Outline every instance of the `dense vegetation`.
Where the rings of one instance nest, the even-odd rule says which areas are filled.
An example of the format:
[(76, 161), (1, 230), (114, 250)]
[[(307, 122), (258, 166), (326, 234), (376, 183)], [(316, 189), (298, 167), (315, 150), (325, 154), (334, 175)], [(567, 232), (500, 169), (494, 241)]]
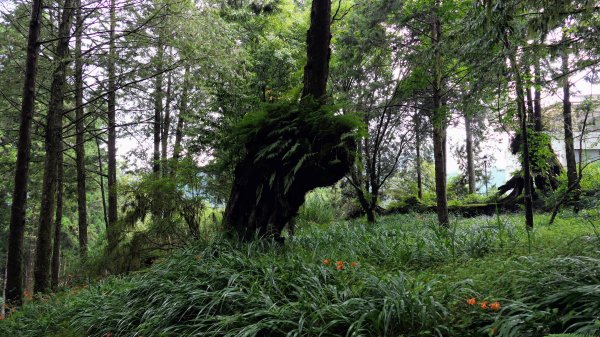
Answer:
[(29, 0), (0, 2), (0, 187), (1, 336), (544, 336), (555, 334), (600, 335), (600, 196), (598, 67), (600, 63), (600, 3), (590, 0), (339, 0)]
[[(230, 336), (343, 335), (396, 336), (448, 335), (457, 336), (545, 336), (549, 333), (565, 331), (598, 334), (600, 263), (600, 227), (596, 212), (580, 216), (565, 214), (552, 226), (546, 225), (549, 216), (540, 216), (534, 231), (526, 233), (520, 217), (514, 215), (456, 220), (450, 232), (436, 226), (434, 216), (413, 214), (384, 217), (375, 227), (361, 220), (320, 225), (302, 223), (293, 239), (282, 246), (270, 241), (261, 240), (249, 243), (233, 243), (218, 237), (195, 244), (158, 261), (150, 268), (126, 277), (115, 277), (71, 287), (53, 295), (37, 295), (19, 311), (0, 325), (1, 335), (42, 336), (173, 336), (185, 335)], [(487, 300), (488, 308), (481, 307)]]

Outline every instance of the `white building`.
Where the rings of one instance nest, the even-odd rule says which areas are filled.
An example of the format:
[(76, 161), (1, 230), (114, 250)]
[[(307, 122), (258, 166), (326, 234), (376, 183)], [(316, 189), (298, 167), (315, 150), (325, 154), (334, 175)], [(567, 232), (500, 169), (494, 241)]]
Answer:
[[(600, 95), (576, 96), (572, 97), (572, 108), (574, 139), (574, 144), (576, 163), (581, 159), (584, 163), (592, 161), (600, 160)], [(566, 167), (563, 120), (562, 111), (562, 103), (558, 103), (548, 107), (544, 113), (544, 122), (545, 128), (549, 130), (552, 138), (552, 146), (562, 165)]]

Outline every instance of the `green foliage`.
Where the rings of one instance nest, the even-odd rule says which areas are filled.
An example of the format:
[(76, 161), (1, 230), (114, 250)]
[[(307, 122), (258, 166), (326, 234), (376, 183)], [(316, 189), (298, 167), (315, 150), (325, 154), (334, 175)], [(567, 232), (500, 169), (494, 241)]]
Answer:
[(592, 163), (586, 167), (583, 171), (583, 176), (580, 184), (583, 191), (596, 192), (600, 192), (600, 163)]
[[(262, 109), (247, 114), (232, 131), (232, 137), (238, 150), (236, 154), (243, 154), (250, 163), (261, 163), (272, 167), (273, 171), (268, 179), (271, 187), (277, 179), (284, 179), (285, 194), (294, 181), (297, 172), (309, 162), (313, 162), (317, 165), (324, 165), (320, 161), (333, 153), (353, 155), (354, 151), (355, 138), (361, 135), (363, 125), (359, 118), (353, 115), (339, 114), (339, 107), (331, 105), (323, 105), (310, 98), (305, 98), (299, 103), (283, 103), (265, 104)], [(347, 160), (336, 156), (330, 159), (328, 164), (332, 165)], [(279, 167), (290, 168), (290, 171), (277, 170), (275, 166)]]
[[(543, 336), (552, 332), (598, 333), (596, 323), (599, 299), (600, 261), (597, 253), (599, 241), (589, 240), (590, 226), (582, 225), (579, 218), (559, 219), (554, 226), (535, 225), (533, 233), (532, 254), (526, 257), (527, 235), (518, 217), (483, 217), (463, 220), (449, 230), (437, 227), (434, 215), (410, 215), (384, 217), (375, 227), (361, 222), (337, 223), (330, 226), (302, 226), (295, 237), (284, 246), (275, 245), (271, 242), (233, 243), (218, 237), (204, 241), (159, 260), (150, 269), (124, 277), (112, 277), (83, 289), (71, 289), (49, 298), (37, 298), (0, 324), (0, 336), (104, 336), (108, 333), (118, 336), (188, 336), (200, 333), (207, 336), (285, 336), (290, 334), (301, 336), (352, 336), (487, 336), (494, 327), (498, 336)], [(497, 312), (467, 305), (466, 300), (472, 297), (501, 303), (501, 310)], [(341, 270), (337, 270), (337, 261), (343, 261)]]
[[(384, 192), (385, 196), (390, 199), (399, 201), (409, 197), (415, 196), (418, 194), (417, 177), (416, 171), (413, 164), (403, 170), (392, 177), (389, 181)], [(423, 201), (427, 203), (431, 201), (435, 202), (435, 175), (433, 162), (427, 161), (422, 161), (422, 170), (423, 196)]]
[(556, 156), (551, 147), (551, 140), (548, 134), (541, 132), (536, 132), (530, 129), (528, 132), (528, 137), (530, 153), (530, 161), (532, 172), (546, 176), (549, 175), (553, 175), (552, 169), (556, 161)]
[(334, 187), (332, 188), (318, 188), (312, 191), (307, 194), (304, 203), (299, 210), (297, 220), (302, 223), (328, 224), (340, 218), (344, 214), (341, 214), (341, 192)]

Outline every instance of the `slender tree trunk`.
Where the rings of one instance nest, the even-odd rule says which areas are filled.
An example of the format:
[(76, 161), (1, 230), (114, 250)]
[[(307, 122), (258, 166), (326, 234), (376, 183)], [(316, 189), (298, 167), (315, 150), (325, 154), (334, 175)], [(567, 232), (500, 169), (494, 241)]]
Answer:
[[(569, 55), (567, 51), (564, 51), (562, 55), (562, 71), (564, 75), (562, 86), (563, 86), (563, 112), (564, 134), (565, 149), (567, 168), (567, 172), (568, 186), (574, 186), (573, 191), (573, 199), (577, 202), (579, 198), (579, 190), (580, 190), (575, 156), (574, 143), (574, 139), (572, 123), (572, 105), (570, 99), (570, 86), (568, 72), (569, 74)], [(578, 209), (576, 206), (575, 208), (576, 212)]]
[(330, 28), (331, 12), (331, 0), (313, 0), (311, 7), (311, 20), (310, 27), (307, 34), (307, 63), (304, 70), (304, 85), (302, 97), (306, 97), (311, 95), (316, 99), (320, 99), (325, 96), (327, 82), (329, 71), (330, 47), (331, 32)]
[(442, 74), (442, 56), (438, 46), (441, 40), (441, 23), (437, 14), (437, 9), (440, 4), (436, 2), (436, 6), (433, 11), (433, 17), (431, 27), (431, 37), (434, 50), (433, 80), (433, 105), (432, 120), (433, 132), (434, 154), (435, 177), (436, 185), (436, 207), (439, 225), (446, 227), (450, 225), (449, 218), (447, 201), (446, 162), (445, 150), (446, 140), (446, 130), (447, 126), (445, 109), (442, 105), (442, 87), (443, 83)]
[(163, 177), (168, 175), (166, 162), (168, 153), (168, 146), (169, 132), (171, 121), (170, 111), (172, 91), (172, 74), (173, 73), (169, 72), (167, 82), (167, 90), (165, 100), (165, 110), (162, 127), (161, 142), (161, 160), (163, 164)]
[(367, 218), (368, 222), (374, 224), (376, 220), (376, 216), (377, 206), (379, 194), (379, 189), (376, 184), (376, 182), (372, 182), (371, 184), (372, 186), (371, 197), (367, 214)]
[(415, 131), (416, 163), (417, 185), (417, 195), (419, 199), (423, 199), (422, 175), (422, 169), (421, 146), (421, 120), (419, 115), (415, 114)]
[(116, 9), (115, 0), (110, 0), (110, 37), (108, 71), (108, 169), (108, 221), (107, 232), (108, 250), (112, 251), (117, 247), (118, 235), (116, 225), (118, 220), (117, 187), (117, 181), (116, 177), (117, 173), (116, 162), (116, 72), (116, 40), (115, 36), (116, 22)]
[(101, 192), (101, 196), (103, 209), (103, 214), (105, 227), (108, 232), (109, 224), (106, 197), (104, 185), (104, 180), (103, 167), (101, 151), (100, 146), (100, 142), (99, 138), (96, 138), (97, 156), (98, 164), (99, 180), (99, 184)]
[(56, 205), (54, 237), (51, 266), (51, 288), (54, 292), (57, 290), (59, 282), (60, 264), (60, 256), (61, 236), (62, 228), (63, 206), (64, 175), (62, 146), (60, 146), (59, 159), (58, 157), (56, 196)]
[(511, 69), (515, 78), (516, 100), (520, 123), (523, 150), (523, 158), (522, 165), (524, 184), (524, 202), (525, 208), (526, 228), (529, 230), (533, 228), (533, 213), (532, 190), (532, 178), (530, 166), (530, 157), (527, 124), (526, 107), (523, 82), (520, 73), (515, 51), (512, 46), (508, 37), (508, 34), (505, 30), (503, 38), (504, 47), (508, 53)]
[(37, 72), (37, 62), (40, 47), (38, 43), (40, 31), (40, 23), (42, 12), (42, 0), (33, 0), (29, 27), (24, 84), (23, 88), (17, 156), (14, 187), (11, 209), (6, 270), (6, 278), (4, 290), (5, 303), (18, 306), (22, 305), (23, 283), (23, 245), (25, 225), (25, 216), (27, 205), (27, 196), (31, 142), (31, 128), (34, 109), (35, 95), (35, 84)]
[(529, 87), (524, 91), (526, 91), (527, 101), (527, 114), (529, 117), (529, 124), (534, 124), (535, 122), (534, 101), (534, 99), (532, 93), (532, 89), (533, 88)]
[(62, 120), (64, 93), (64, 87), (66, 83), (66, 73), (69, 60), (69, 49), (70, 31), (73, 14), (73, 0), (65, 0), (58, 34), (60, 38), (57, 45), (56, 54), (57, 64), (53, 73), (45, 132), (45, 147), (46, 153), (43, 178), (41, 203), (37, 236), (34, 275), (34, 292), (46, 292), (50, 286), (49, 282), (52, 233), (52, 221), (54, 213), (56, 185), (58, 162), (62, 139)]
[(163, 67), (164, 48), (159, 38), (159, 43), (156, 57), (157, 67), (157, 75), (155, 78), (154, 107), (154, 120), (153, 129), (154, 135), (153, 142), (154, 140), (153, 163), (153, 172), (160, 175), (161, 165), (160, 160), (161, 156), (160, 154), (162, 122), (163, 104), (163, 89), (162, 87), (163, 77), (162, 73)]
[(469, 194), (475, 193), (476, 189), (476, 182), (474, 162), (473, 140), (472, 129), (472, 119), (469, 113), (465, 113), (465, 119), (466, 141), (467, 163), (467, 171), (468, 181), (469, 189), (468, 187)]
[(175, 133), (175, 141), (174, 145), (173, 158), (175, 162), (174, 165), (173, 170), (175, 170), (179, 160), (181, 153), (181, 145), (183, 134), (184, 123), (187, 112), (188, 99), (190, 86), (189, 75), (190, 70), (190, 66), (186, 65), (184, 73), (184, 80), (181, 97), (178, 120)]
[(535, 85), (534, 90), (534, 107), (533, 111), (534, 113), (534, 130), (537, 132), (541, 132), (543, 129), (542, 119), (541, 96), (541, 88), (542, 84), (541, 73), (541, 69), (539, 60), (538, 59), (535, 65), (534, 76)]
[(82, 33), (84, 21), (82, 15), (81, 0), (77, 0), (76, 29), (75, 64), (75, 100), (76, 108), (75, 112), (76, 126), (76, 144), (75, 148), (76, 156), (77, 188), (78, 220), (78, 227), (79, 251), (81, 259), (85, 259), (87, 252), (87, 244), (88, 240), (87, 233), (87, 216), (86, 183), (85, 158), (85, 134), (83, 100), (84, 91), (83, 86), (83, 75), (82, 44)]

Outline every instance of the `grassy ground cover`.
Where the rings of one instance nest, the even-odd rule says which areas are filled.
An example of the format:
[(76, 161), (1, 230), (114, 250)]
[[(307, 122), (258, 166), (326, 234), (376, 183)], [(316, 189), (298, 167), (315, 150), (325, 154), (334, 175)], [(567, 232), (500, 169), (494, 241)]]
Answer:
[(548, 217), (539, 214), (534, 232), (525, 232), (521, 216), (482, 217), (456, 220), (450, 229), (437, 228), (433, 215), (421, 214), (387, 216), (373, 227), (360, 220), (327, 224), (301, 224), (295, 237), (282, 246), (263, 241), (241, 244), (215, 238), (208, 242), (202, 242), (155, 263), (151, 268), (127, 276), (113, 277), (78, 288), (66, 289), (57, 295), (37, 297), (0, 324), (0, 336), (364, 336), (546, 336), (551, 333), (579, 333), (583, 335), (600, 335), (600, 233), (594, 226), (600, 222), (596, 213), (576, 215), (563, 214), (553, 226), (546, 225)]

